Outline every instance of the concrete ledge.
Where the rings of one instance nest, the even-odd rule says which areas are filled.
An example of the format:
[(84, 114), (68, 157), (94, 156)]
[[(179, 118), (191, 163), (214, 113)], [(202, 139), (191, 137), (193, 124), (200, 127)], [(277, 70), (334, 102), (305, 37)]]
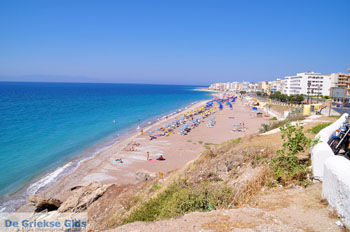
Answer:
[(322, 141), (328, 143), (329, 139), (334, 135), (336, 130), (340, 128), (343, 124), (345, 122), (346, 122), (349, 116), (347, 113), (344, 113), (339, 119), (327, 127), (321, 130), (316, 136), (316, 138), (318, 137)]
[(333, 156), (334, 156), (334, 154), (328, 143), (325, 142), (321, 140), (321, 142), (317, 144), (312, 148), (311, 153), (312, 167), (313, 175), (315, 179), (321, 180), (323, 179), (324, 169), (324, 164), (327, 159)]
[(344, 223), (347, 228), (350, 228), (350, 161), (343, 157), (339, 156), (332, 156), (326, 160), (324, 165), (324, 169), (322, 189), (322, 194), (328, 201), (330, 206), (331, 206), (337, 210), (339, 216), (344, 219)]
[(336, 121), (327, 127), (321, 130), (315, 137), (320, 139), (320, 143), (316, 144), (311, 150), (312, 169), (314, 178), (319, 180), (323, 180), (324, 166), (325, 161), (330, 157), (335, 155), (334, 154), (331, 148), (329, 147), (328, 142), (333, 135), (334, 135), (336, 130), (340, 128), (343, 124), (343, 123), (347, 121), (349, 114), (345, 113)]

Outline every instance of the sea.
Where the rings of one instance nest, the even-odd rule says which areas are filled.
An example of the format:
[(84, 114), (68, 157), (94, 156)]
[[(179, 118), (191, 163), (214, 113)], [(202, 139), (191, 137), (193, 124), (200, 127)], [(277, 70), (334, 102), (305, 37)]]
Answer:
[(208, 92), (194, 90), (199, 86), (169, 85), (85, 83), (46, 83), (0, 82), (0, 212), (11, 212), (24, 203), (27, 196), (41, 191), (64, 175), (72, 171), (84, 160), (107, 148), (117, 141), (133, 132), (139, 126), (143, 127), (151, 124), (159, 120), (164, 116), (173, 114), (196, 102), (211, 98)]

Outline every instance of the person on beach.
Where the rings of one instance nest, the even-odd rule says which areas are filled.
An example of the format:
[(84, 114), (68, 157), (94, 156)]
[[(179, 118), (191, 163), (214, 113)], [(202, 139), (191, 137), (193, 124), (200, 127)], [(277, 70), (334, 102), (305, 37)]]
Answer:
[(143, 135), (143, 129), (141, 129), (140, 133), (141, 131), (141, 135)]
[(149, 160), (149, 152), (147, 152), (146, 157), (147, 160)]
[(166, 159), (162, 156), (164, 155), (160, 155), (157, 159), (157, 160), (162, 161), (164, 161)]

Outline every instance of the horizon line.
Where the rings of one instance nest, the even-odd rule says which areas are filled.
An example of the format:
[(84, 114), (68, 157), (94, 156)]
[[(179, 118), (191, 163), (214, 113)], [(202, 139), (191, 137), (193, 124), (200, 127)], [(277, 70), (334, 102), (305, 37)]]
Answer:
[(151, 83), (135, 83), (119, 82), (121, 83), (115, 82), (73, 82), (61, 81), (63, 82), (57, 81), (1, 81), (0, 79), (0, 83), (44, 83), (63, 84), (116, 84), (135, 85), (168, 85), (187, 86), (208, 86), (211, 84), (205, 84), (207, 85), (201, 84), (203, 85), (199, 84), (197, 85), (195, 84), (169, 84)]

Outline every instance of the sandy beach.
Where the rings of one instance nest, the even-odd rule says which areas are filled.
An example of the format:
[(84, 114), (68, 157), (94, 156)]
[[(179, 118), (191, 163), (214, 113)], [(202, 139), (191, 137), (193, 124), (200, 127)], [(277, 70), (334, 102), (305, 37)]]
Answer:
[[(63, 177), (43, 192), (44, 195), (57, 198), (63, 201), (68, 197), (70, 193), (69, 189), (76, 186), (80, 186), (90, 182), (99, 182), (105, 184), (127, 185), (136, 183), (140, 181), (136, 172), (144, 172), (155, 175), (159, 175), (159, 172), (165, 173), (182, 167), (187, 163), (196, 158), (206, 149), (205, 146), (218, 144), (228, 140), (246, 136), (252, 134), (257, 133), (262, 123), (269, 119), (265, 116), (260, 118), (251, 109), (246, 100), (241, 100), (237, 99), (232, 109), (225, 105), (223, 110), (216, 109), (212, 114), (186, 135), (180, 135), (179, 128), (175, 129), (174, 133), (168, 136), (162, 136), (150, 141), (148, 132), (180, 117), (185, 113), (199, 107), (204, 106), (206, 101), (203, 101), (193, 105), (184, 111), (162, 120), (152, 125), (147, 128), (143, 128), (144, 133), (137, 132), (122, 140), (114, 144), (106, 150), (95, 155), (94, 157), (83, 162), (71, 173)], [(244, 123), (246, 130), (243, 132), (234, 132), (232, 124)], [(215, 116), (216, 125), (208, 129), (207, 124), (211, 116)], [(135, 151), (126, 151), (125, 148), (130, 147), (131, 142), (139, 145), (134, 146)], [(163, 153), (165, 160), (162, 161), (156, 160), (156, 154)], [(149, 151), (151, 161), (147, 160), (146, 155)], [(123, 163), (114, 162), (117, 159), (122, 159)]]

